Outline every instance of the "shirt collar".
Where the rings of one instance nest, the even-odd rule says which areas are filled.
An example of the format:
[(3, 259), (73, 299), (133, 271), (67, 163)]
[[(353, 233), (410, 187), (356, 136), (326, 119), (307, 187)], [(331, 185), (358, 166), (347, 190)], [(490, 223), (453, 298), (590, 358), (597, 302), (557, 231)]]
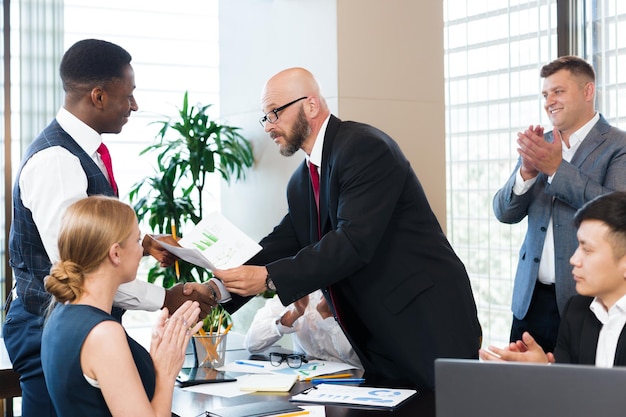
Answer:
[(88, 155), (94, 155), (96, 151), (102, 142), (102, 136), (62, 106), (57, 113), (56, 119), (59, 124), (78, 144)]
[(330, 117), (330, 113), (322, 124), (317, 136), (310, 155), (308, 156), (307, 161), (315, 164), (318, 168), (321, 167), (323, 146), (324, 142), (324, 138)]
[[(594, 116), (584, 125), (570, 136), (569, 141), (570, 149), (576, 148), (579, 143), (582, 142), (589, 133), (593, 127), (599, 120), (599, 114), (597, 111)], [(563, 149), (567, 149), (565, 143), (563, 143)]]
[(606, 324), (609, 318), (609, 314), (613, 311), (621, 315), (626, 315), (626, 295), (624, 295), (611, 307), (610, 311), (607, 311), (602, 303), (595, 297), (589, 307), (590, 309), (602, 324)]

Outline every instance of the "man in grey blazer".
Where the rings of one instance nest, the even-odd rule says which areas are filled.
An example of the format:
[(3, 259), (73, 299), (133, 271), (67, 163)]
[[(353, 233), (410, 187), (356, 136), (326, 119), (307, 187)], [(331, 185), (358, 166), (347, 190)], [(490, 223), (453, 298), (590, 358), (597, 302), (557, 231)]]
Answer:
[(520, 222), (527, 217), (528, 225), (527, 233), (519, 254), (519, 260), (514, 283), (512, 303), (513, 319), (510, 341), (521, 340), (523, 332), (528, 331), (546, 351), (554, 351), (561, 315), (568, 299), (576, 292), (568, 261), (577, 246), (576, 231), (572, 221), (575, 212), (587, 202), (600, 195), (616, 190), (626, 190), (626, 133), (610, 125), (595, 109), (595, 74), (593, 69), (584, 59), (565, 55), (542, 67), (544, 107), (553, 125), (553, 131), (545, 134), (541, 126), (531, 126), (523, 132), (518, 133), (519, 160), (510, 178), (496, 194), (493, 203), (495, 215), (501, 222), (511, 224)]

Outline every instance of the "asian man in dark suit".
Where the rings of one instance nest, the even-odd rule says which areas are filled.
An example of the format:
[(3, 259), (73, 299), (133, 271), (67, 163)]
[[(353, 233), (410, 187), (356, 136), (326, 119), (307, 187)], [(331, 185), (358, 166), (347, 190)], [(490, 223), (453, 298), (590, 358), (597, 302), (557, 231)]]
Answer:
[(342, 328), (362, 361), (367, 379), (430, 389), (434, 386), (434, 358), (476, 358), (481, 335), (474, 298), (465, 268), (451, 247), (432, 210), (415, 173), (396, 142), (385, 133), (369, 125), (341, 120), (331, 114), (313, 75), (303, 68), (292, 68), (279, 72), (266, 83), (262, 97), (263, 116), (260, 121), (283, 155), (289, 156), (301, 149), (306, 153), (305, 159), (292, 175), (287, 188), (288, 212), (270, 234), (261, 241), (262, 251), (245, 266), (215, 273), (232, 295), (235, 306), (268, 288), (276, 290), (283, 304), (287, 305), (318, 289), (324, 291)]
[(545, 353), (541, 345), (527, 331), (523, 335), (523, 339), (513, 343), (503, 349), (493, 347), (480, 351), (480, 357), (485, 360), (498, 360), (549, 363), (554, 362), (593, 365), (604, 367), (619, 366), (626, 366), (626, 192), (621, 191), (603, 195), (584, 205), (575, 215), (574, 225), (577, 229), (578, 247), (569, 261), (573, 268), (570, 278), (574, 283), (578, 295), (573, 296), (566, 304), (558, 335), (557, 343), (554, 353)]

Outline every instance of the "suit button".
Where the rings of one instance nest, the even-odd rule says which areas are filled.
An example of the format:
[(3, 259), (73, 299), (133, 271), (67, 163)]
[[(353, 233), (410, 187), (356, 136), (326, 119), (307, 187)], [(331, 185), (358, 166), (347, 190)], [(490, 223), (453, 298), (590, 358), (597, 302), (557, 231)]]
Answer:
[(539, 263), (540, 262), (540, 258), (535, 257), (533, 260), (535, 263)]
[(546, 227), (542, 227), (539, 229), (543, 232), (546, 232), (547, 230), (547, 228)]

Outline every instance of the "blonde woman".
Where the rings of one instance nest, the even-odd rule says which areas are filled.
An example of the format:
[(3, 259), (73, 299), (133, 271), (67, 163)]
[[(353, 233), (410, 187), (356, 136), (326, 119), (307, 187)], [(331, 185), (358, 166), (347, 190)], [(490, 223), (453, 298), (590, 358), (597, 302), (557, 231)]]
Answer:
[(79, 200), (70, 206), (63, 218), (58, 242), (60, 261), (54, 264), (45, 281), (45, 289), (53, 295), (57, 302), (44, 327), (41, 352), (45, 381), (58, 417), (82, 415), (97, 416), (170, 416), (175, 377), (183, 364), (186, 347), (192, 334), (199, 329), (201, 322), (196, 323), (201, 312), (197, 302), (186, 301), (170, 318), (167, 309), (163, 309), (154, 329), (149, 353), (135, 341), (128, 336), (122, 326), (111, 314), (113, 299), (119, 285), (134, 280), (143, 251), (140, 232), (134, 211), (127, 205), (111, 197), (93, 196)]

